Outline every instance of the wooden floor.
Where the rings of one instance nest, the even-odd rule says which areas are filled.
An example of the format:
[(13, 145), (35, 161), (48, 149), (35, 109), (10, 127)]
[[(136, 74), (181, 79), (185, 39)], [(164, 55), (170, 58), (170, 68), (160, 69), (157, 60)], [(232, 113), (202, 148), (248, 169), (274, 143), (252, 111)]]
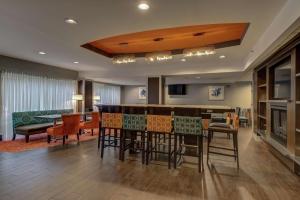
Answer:
[[(117, 152), (113, 148), (105, 152), (104, 160), (100, 159), (96, 141), (83, 142), (79, 145), (73, 144), (66, 147), (59, 147), (38, 150), (15, 154), (0, 154), (0, 200), (22, 200), (33, 199), (42, 200), (46, 199), (59, 200), (95, 199), (99, 200), (106, 199), (112, 200), (133, 199), (143, 200), (152, 199), (158, 200), (163, 199), (224, 199), (243, 199), (247, 200), (256, 199), (282, 200), (300, 199), (300, 178), (292, 173), (275, 158), (269, 151), (267, 146), (252, 134), (250, 129), (241, 129), (239, 134), (240, 150), (240, 171), (236, 170), (235, 163), (221, 161), (215, 157), (212, 161), (213, 166), (209, 169), (205, 163), (205, 169), (203, 174), (197, 173), (196, 165), (185, 164), (176, 170), (168, 170), (166, 165), (156, 162), (146, 166), (141, 165), (140, 158), (130, 157), (123, 163), (118, 160)], [(216, 139), (217, 142), (225, 139)]]

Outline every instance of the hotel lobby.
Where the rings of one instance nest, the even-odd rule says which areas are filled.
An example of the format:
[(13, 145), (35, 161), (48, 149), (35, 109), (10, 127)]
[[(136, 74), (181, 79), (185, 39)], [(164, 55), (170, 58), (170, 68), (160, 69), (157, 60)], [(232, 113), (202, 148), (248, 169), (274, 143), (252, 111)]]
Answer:
[(0, 0), (0, 196), (0, 200), (80, 200), (124, 200), (161, 200), (192, 200), (196, 199), (221, 200), (264, 200), (300, 200), (300, 0), (229, 0), (225, 1), (209, 0), (86, 0), (37, 1), (33, 0)]

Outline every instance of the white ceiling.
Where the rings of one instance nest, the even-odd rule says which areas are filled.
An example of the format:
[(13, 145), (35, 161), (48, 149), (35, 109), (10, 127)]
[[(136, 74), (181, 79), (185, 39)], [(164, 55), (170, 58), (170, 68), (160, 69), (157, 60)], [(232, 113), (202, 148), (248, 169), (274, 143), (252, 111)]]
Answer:
[[(96, 80), (118, 84), (143, 84), (147, 76), (166, 75), (176, 75), (194, 78), (200, 74), (208, 74), (215, 73), (226, 74), (234, 72), (241, 73), (245, 66), (245, 60), (258, 40), (287, 1), (285, 0), (191, 0), (148, 0), (150, 8), (147, 12), (136, 9), (139, 0), (55, 0), (48, 1), (44, 0), (0, 0), (0, 54), (80, 71), (80, 76)], [(98, 39), (115, 35), (161, 28), (202, 24), (229, 23), (234, 22), (249, 22), (250, 26), (241, 45), (217, 50), (217, 54), (209, 57), (194, 58), (181, 63), (180, 56), (176, 56), (172, 61), (149, 64), (140, 58), (136, 63), (123, 65), (113, 65), (110, 59), (80, 47), (84, 43)], [(68, 17), (76, 19), (79, 23), (75, 25), (64, 24), (64, 19)], [(37, 51), (46, 51), (46, 55), (39, 55)], [(219, 55), (226, 55), (226, 59), (219, 59)], [(233, 74), (232, 79), (240, 77)], [(73, 61), (79, 61), (79, 64), (73, 64)]]

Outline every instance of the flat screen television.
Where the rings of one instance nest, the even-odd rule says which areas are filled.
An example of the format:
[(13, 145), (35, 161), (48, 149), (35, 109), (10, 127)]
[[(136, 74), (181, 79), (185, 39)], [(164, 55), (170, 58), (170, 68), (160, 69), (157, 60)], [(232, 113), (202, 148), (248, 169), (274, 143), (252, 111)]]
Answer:
[(176, 84), (174, 85), (168, 85), (168, 94), (171, 95), (186, 95), (186, 85), (182, 84)]
[(276, 66), (274, 66), (274, 81), (273, 86), (274, 84), (273, 93), (273, 99), (290, 99), (291, 93), (291, 63), (290, 58), (289, 58), (280, 63)]

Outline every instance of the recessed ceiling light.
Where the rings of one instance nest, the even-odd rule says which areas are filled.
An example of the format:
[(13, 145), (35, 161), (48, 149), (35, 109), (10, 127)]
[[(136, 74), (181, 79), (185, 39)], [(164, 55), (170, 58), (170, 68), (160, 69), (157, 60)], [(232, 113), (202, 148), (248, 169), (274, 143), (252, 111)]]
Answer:
[(142, 10), (147, 10), (151, 7), (146, 3), (140, 3), (138, 6), (139, 9)]
[(224, 55), (219, 56), (220, 59), (226, 58), (226, 56)]
[(79, 62), (77, 61), (72, 62), (75, 64), (79, 64)]
[(187, 60), (184, 58), (182, 58), (181, 61), (184, 62)]
[(38, 52), (40, 55), (45, 55), (47, 53), (45, 52), (42, 51)]
[(71, 24), (78, 24), (78, 22), (74, 19), (70, 18), (66, 18), (65, 21), (66, 23)]

